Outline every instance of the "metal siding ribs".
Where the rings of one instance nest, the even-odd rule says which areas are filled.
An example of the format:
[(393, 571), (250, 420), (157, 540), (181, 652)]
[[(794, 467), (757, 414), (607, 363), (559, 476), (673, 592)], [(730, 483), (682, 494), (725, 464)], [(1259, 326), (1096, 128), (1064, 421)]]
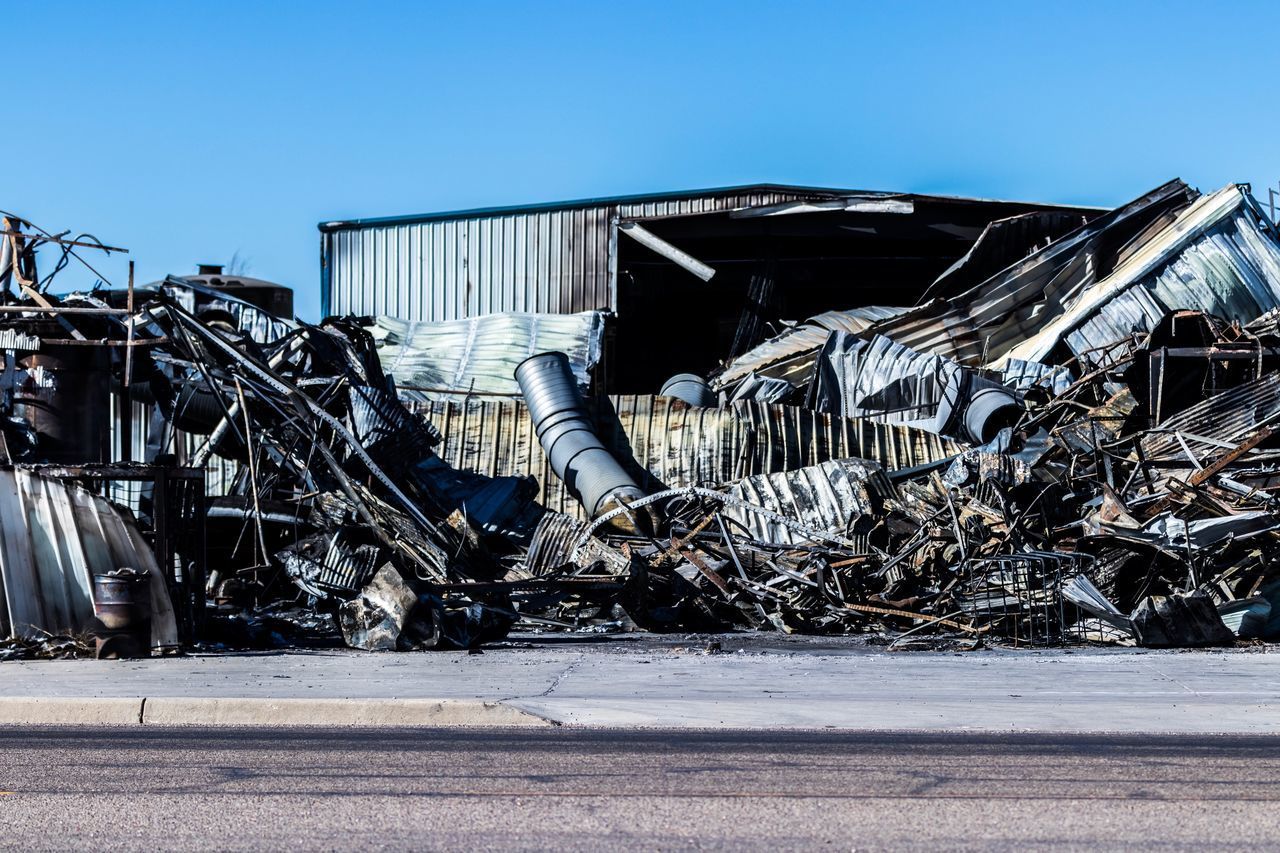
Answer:
[[(828, 415), (797, 407), (740, 402), (727, 409), (695, 408), (673, 398), (638, 395), (607, 397), (612, 412), (596, 412), (604, 444), (622, 460), (633, 458), (648, 476), (650, 488), (729, 483), (754, 474), (772, 473), (837, 459), (860, 458), (873, 461), (892, 471), (954, 456), (962, 447), (946, 439), (912, 428)], [(536, 477), (541, 488), (539, 500), (550, 509), (585, 519), (580, 507), (546, 463), (522, 401), (470, 398), (409, 403), (445, 436), (438, 452), (451, 467), (493, 476), (504, 474)]]
[(348, 223), (322, 229), (322, 251), (325, 261), (324, 314), (391, 315), (404, 320), (446, 321), (499, 312), (571, 313), (611, 309), (614, 303), (610, 270), (613, 219), (647, 219), (740, 209), (812, 197), (820, 191), (745, 191), (702, 196), (607, 203), (505, 213), (464, 211), (454, 215), (424, 221)]
[(177, 646), (176, 624), (164, 580), (153, 554), (130, 519), (104, 499), (76, 485), (43, 476), (27, 469), (0, 469), (0, 601), (4, 606), (0, 618), (0, 636), (33, 639), (48, 634), (82, 632), (95, 613), (91, 593), (93, 576), (126, 567), (150, 575), (153, 598), (160, 618), (153, 618), (153, 645)]

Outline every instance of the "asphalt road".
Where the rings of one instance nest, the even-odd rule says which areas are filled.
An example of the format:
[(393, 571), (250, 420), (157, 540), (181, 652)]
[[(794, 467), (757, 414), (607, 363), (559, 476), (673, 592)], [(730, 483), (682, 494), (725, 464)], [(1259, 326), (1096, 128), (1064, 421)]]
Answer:
[(450, 730), (38, 729), (0, 728), (0, 846), (9, 849), (640, 849), (945, 849), (1273, 847), (1280, 843), (1280, 739), (1254, 737), (1030, 736), (919, 735), (818, 732), (719, 732), (676, 730)]

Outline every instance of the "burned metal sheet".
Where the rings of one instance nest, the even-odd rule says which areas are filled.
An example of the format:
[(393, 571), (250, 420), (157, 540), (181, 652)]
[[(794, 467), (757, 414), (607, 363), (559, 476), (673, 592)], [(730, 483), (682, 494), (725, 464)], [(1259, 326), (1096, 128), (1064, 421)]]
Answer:
[(1275, 423), (1280, 417), (1280, 373), (1273, 372), (1255, 380), (1225, 391), (1170, 417), (1142, 436), (1139, 441), (1142, 453), (1149, 460), (1185, 459), (1187, 451), (1200, 455), (1218, 454), (1235, 446), (1260, 425)]
[[(726, 409), (695, 408), (673, 398), (640, 395), (608, 397), (608, 408), (596, 411), (605, 445), (621, 459), (634, 459), (647, 475), (644, 484), (651, 488), (727, 483), (753, 474), (772, 473), (843, 458), (862, 458), (874, 461), (888, 470), (906, 468), (951, 457), (963, 449), (952, 441), (907, 427), (828, 415), (800, 407), (739, 402)], [(583, 519), (580, 507), (547, 465), (522, 401), (470, 399), (413, 403), (412, 407), (438, 428), (444, 439), (437, 452), (452, 468), (492, 476), (533, 476), (540, 485), (539, 502), (552, 510)]]
[(184, 277), (169, 275), (165, 280), (146, 287), (155, 288), (193, 314), (204, 315), (214, 311), (229, 315), (237, 330), (259, 343), (271, 343), (284, 337), (297, 327), (291, 318), (281, 318), (257, 306), (222, 291)]
[(825, 344), (831, 331), (841, 331), (857, 334), (864, 332), (874, 324), (902, 314), (907, 308), (884, 306), (864, 306), (844, 311), (828, 311), (795, 325), (771, 339), (762, 343), (731, 362), (711, 381), (714, 389), (725, 389), (741, 382), (753, 373), (766, 377), (792, 380), (792, 385), (807, 382), (819, 349)]
[[(878, 465), (860, 459), (842, 459), (782, 472), (750, 476), (736, 482), (726, 492), (730, 498), (757, 506), (813, 529), (837, 535), (854, 542), (864, 537), (872, 517), (880, 513), (886, 500), (896, 496), (895, 490)], [(739, 522), (759, 541), (787, 545), (813, 543), (793, 526), (783, 525), (767, 515), (750, 511), (730, 502), (723, 509), (724, 515)]]
[(1042, 361), (1062, 340), (1078, 358), (1097, 361), (1104, 346), (1136, 333), (1150, 332), (1169, 311), (1190, 306), (1225, 319), (1246, 322), (1280, 306), (1280, 237), (1243, 186), (1230, 185), (1196, 201), (1165, 228), (1136, 249), (1107, 276), (1095, 282), (1070, 302), (1041, 313), (1036, 334), (1009, 350), (1010, 357)]
[(370, 328), (384, 371), (393, 377), (406, 396), (425, 398), (453, 394), (520, 396), (514, 377), (515, 366), (528, 357), (543, 352), (565, 352), (573, 372), (581, 387), (590, 387), (590, 372), (600, 359), (605, 315), (597, 310), (564, 315), (519, 313), (487, 315), (468, 319), (441, 322), (411, 321), (385, 316), (375, 317)]
[(834, 331), (821, 353), (811, 399), (814, 409), (852, 417), (871, 418), (884, 423), (900, 423), (942, 435), (954, 435), (979, 444), (990, 441), (1000, 429), (1011, 424), (1021, 411), (1021, 403), (1012, 391), (940, 356), (915, 352), (879, 335), (867, 340)]
[[(935, 299), (874, 327), (874, 331), (914, 350), (941, 355), (974, 366), (998, 360), (1014, 346), (1037, 333), (1044, 322), (1045, 307), (1066, 304), (1116, 266), (1153, 231), (1161, 230), (1199, 195), (1176, 179), (1109, 213), (1100, 216), (963, 293), (947, 299)], [(1033, 356), (1021, 355), (1026, 360), (1038, 360)]]
[(1048, 391), (1056, 395), (1065, 392), (1071, 385), (1075, 379), (1070, 369), (1059, 365), (1050, 365), (1018, 359), (1009, 358), (1003, 363), (1000, 377), (1002, 384), (1016, 391), (1024, 393), (1036, 389)]
[(921, 297), (920, 302), (957, 295), (966, 291), (1056, 240), (1061, 238), (1088, 222), (1091, 217), (1082, 212), (1037, 211), (992, 221), (984, 230), (967, 253), (939, 276)]

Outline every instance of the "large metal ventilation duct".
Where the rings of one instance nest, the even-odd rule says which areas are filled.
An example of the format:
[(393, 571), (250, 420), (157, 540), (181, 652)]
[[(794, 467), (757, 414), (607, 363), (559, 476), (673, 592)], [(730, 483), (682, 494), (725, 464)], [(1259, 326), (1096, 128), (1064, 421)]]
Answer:
[(1004, 387), (980, 387), (971, 392), (962, 417), (965, 432), (972, 441), (979, 444), (985, 444), (993, 440), (1002, 428), (1014, 426), (1025, 412), (1016, 394)]
[(703, 378), (694, 374), (682, 373), (673, 376), (662, 385), (659, 395), (678, 398), (692, 406), (713, 408), (717, 406), (717, 398)]
[(562, 352), (547, 352), (527, 358), (516, 367), (515, 376), (525, 400), (536, 434), (553, 470), (594, 518), (617, 505), (644, 497), (645, 493), (605, 447), (596, 434), (570, 368), (568, 357)]

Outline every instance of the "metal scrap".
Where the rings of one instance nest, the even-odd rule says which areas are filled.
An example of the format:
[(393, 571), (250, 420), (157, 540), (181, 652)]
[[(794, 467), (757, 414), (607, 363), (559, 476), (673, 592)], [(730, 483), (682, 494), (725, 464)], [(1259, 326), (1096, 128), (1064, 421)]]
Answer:
[[(1053, 212), (991, 222), (913, 309), (838, 304), (754, 347), (739, 334), (717, 371), (676, 375), (659, 394), (606, 394), (607, 315), (508, 314), (431, 324), (337, 316), (315, 325), (278, 317), (201, 282), (174, 276), (155, 287), (50, 297), (34, 269), (32, 229), (6, 219), (0, 345), (6, 356), (0, 502), (5, 630), (28, 642), (78, 630), (91, 612), (94, 566), (139, 568), (177, 612), (164, 642), (198, 642), (206, 624), (248, 643), (288, 633), (262, 626), (296, 620), (310, 632), (366, 649), (463, 648), (495, 640), (515, 625), (538, 630), (754, 631), (876, 634), (888, 642), (960, 635), (972, 642), (1038, 646), (1091, 642), (1201, 646), (1280, 636), (1280, 238), (1241, 185), (1202, 196), (1176, 180), (1102, 217)], [(140, 500), (128, 512), (32, 467), (86, 443), (47, 412), (68, 403), (58, 349), (97, 343), (111, 354), (92, 366), (113, 389), (112, 413), (143, 405), (149, 419)], [(212, 502), (185, 498), (178, 519), (195, 519), (211, 545), (176, 544), (168, 505), (187, 471), (214, 464), (230, 466)], [(182, 446), (185, 468), (166, 456)]]

